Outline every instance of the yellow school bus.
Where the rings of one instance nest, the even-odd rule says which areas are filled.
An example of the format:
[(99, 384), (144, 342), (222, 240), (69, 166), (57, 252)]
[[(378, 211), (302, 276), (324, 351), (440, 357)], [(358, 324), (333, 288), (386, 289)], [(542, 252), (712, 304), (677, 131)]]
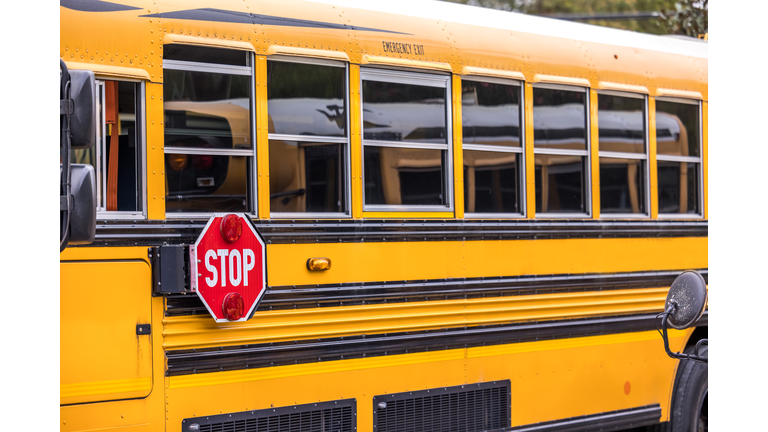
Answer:
[[(707, 426), (707, 365), (668, 358), (656, 328), (671, 281), (685, 269), (708, 275), (707, 147), (708, 53), (706, 40), (655, 36), (448, 3), (327, 1), (65, 0), (60, 1), (60, 56), (68, 69), (94, 72), (97, 118), (94, 147), (72, 151), (72, 162), (92, 166), (95, 174), (96, 234), (91, 245), (73, 244), (61, 253), (60, 428), (64, 431), (545, 431), (649, 429), (677, 431), (701, 430)], [(247, 321), (216, 322), (194, 288), (190, 250), (214, 214), (242, 213), (266, 242), (266, 292)], [(683, 351), (707, 334), (706, 312), (693, 329), (669, 332), (671, 350)], [(314, 257), (326, 266), (308, 265)]]

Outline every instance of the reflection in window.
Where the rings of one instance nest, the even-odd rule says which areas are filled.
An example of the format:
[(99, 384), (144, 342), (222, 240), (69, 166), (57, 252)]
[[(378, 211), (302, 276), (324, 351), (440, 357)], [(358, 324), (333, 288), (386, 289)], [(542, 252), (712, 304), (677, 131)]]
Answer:
[(99, 179), (97, 186), (97, 211), (141, 212), (143, 202), (142, 185), (141, 141), (140, 143), (142, 117), (140, 111), (140, 84), (130, 82), (108, 81), (98, 81), (97, 86), (98, 96), (97, 109), (99, 120), (97, 131), (97, 144), (89, 149), (72, 151), (72, 163), (84, 163), (93, 165)]
[(270, 121), (270, 133), (280, 134), (346, 137), (345, 68), (320, 65), (271, 61), (267, 61), (268, 83), (268, 110)]
[(585, 157), (537, 154), (535, 158), (536, 206), (536, 213), (586, 213), (585, 180)]
[(659, 214), (683, 214), (702, 215), (700, 185), (702, 160), (701, 155), (700, 106), (698, 101), (687, 102), (683, 100), (678, 101), (656, 100), (657, 164)]
[(659, 193), (658, 197), (659, 213), (700, 214), (699, 201), (699, 164), (693, 163), (686, 163), (663, 161), (658, 161), (658, 187)]
[(280, 213), (293, 217), (292, 213), (342, 213), (347, 211), (346, 193), (347, 189), (346, 163), (348, 155), (346, 95), (346, 68), (341, 66), (286, 62), (269, 60), (267, 64), (268, 78), (269, 150), (270, 182), (270, 211), (280, 217)]
[(247, 179), (251, 174), (251, 158), (242, 156), (185, 154), (180, 153), (165, 153), (165, 168), (167, 185), (166, 208), (168, 212), (244, 212), (248, 211), (248, 198)]
[(252, 138), (253, 114), (251, 53), (213, 48), (165, 45), (163, 106), (165, 115), (164, 136), (166, 187), (166, 213), (218, 212), (231, 211), (244, 212), (254, 211), (251, 205), (254, 155), (255, 149)]
[(462, 80), (462, 130), (464, 143), (521, 147), (519, 124), (520, 126), (520, 97), (521, 89), (519, 85), (510, 85), (478, 81)]
[(446, 98), (446, 89), (442, 88), (387, 82), (363, 81), (363, 95), (364, 139), (382, 141), (404, 141), (428, 143), (447, 143), (445, 102)]
[(522, 157), (522, 153), (516, 153), (464, 150), (463, 154), (464, 168), (464, 191), (465, 213), (506, 213), (521, 214), (521, 208), (518, 185), (520, 161)]
[(342, 212), (345, 206), (344, 186), (345, 144), (334, 144), (273, 140), (269, 140), (270, 166), (270, 212), (285, 212), (289, 213), (302, 212)]
[(522, 214), (522, 201), (519, 188), (523, 155), (521, 128), (521, 85), (513, 83), (477, 81), (464, 79), (462, 83), (462, 116), (464, 179), (464, 208), (466, 213)]
[[(363, 112), (364, 206), (411, 206), (415, 209), (431, 206), (433, 210), (450, 208), (449, 177), (450, 167), (448, 149), (449, 138), (448, 119), (448, 76), (431, 76), (415, 74), (392, 73), (378, 70), (362, 70)], [(377, 208), (366, 207), (371, 211)]]
[(646, 184), (647, 161), (645, 96), (635, 95), (620, 96), (600, 93), (598, 97), (598, 121), (599, 129), (600, 197), (601, 215), (647, 215), (647, 189)]
[(657, 100), (656, 109), (657, 154), (700, 157), (700, 139), (699, 108), (698, 104), (681, 103)]
[(587, 143), (588, 99), (586, 90), (575, 87), (571, 90), (545, 87), (533, 87), (533, 107), (535, 170), (536, 212), (554, 214), (588, 214), (587, 173), (589, 156)]
[(534, 119), (534, 146), (542, 148), (570, 149), (575, 150), (587, 150), (586, 119), (585, 109), (586, 103), (586, 92), (534, 87), (533, 91), (534, 105), (533, 115)]
[(440, 205), (444, 203), (445, 197), (443, 173), (445, 169), (446, 151), (442, 150), (381, 147), (375, 146), (367, 146), (364, 151), (365, 187), (366, 204), (383, 205)]
[(601, 213), (636, 214), (646, 214), (645, 202), (645, 161), (637, 159), (621, 159), (600, 157), (600, 195)]

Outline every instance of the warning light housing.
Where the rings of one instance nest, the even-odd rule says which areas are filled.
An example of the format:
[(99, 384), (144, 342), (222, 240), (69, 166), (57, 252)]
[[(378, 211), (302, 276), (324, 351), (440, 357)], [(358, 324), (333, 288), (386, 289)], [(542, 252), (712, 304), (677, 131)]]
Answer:
[(238, 240), (241, 236), (243, 231), (243, 224), (242, 220), (238, 215), (232, 214), (228, 214), (222, 218), (220, 228), (221, 234), (225, 241), (229, 243), (233, 243)]
[(244, 309), (244, 302), (242, 297), (238, 292), (233, 292), (226, 295), (222, 303), (222, 311), (226, 319), (230, 321), (236, 321), (243, 317)]

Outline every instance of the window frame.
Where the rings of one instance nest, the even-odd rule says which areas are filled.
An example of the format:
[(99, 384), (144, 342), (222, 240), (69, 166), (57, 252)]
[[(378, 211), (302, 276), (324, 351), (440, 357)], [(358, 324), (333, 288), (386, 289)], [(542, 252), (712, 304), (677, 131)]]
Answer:
[[(345, 87), (344, 94), (346, 110), (346, 137), (337, 137), (306, 135), (274, 134), (268, 133), (266, 146), (273, 139), (277, 140), (301, 142), (346, 144), (346, 148), (343, 173), (344, 178), (339, 180), (344, 186), (345, 205), (343, 212), (276, 212), (270, 211), (270, 219), (352, 219), (351, 172), (351, 124), (350, 75), (349, 63), (344, 61), (303, 57), (299, 58), (285, 55), (273, 55), (267, 57), (267, 61), (275, 61), (304, 64), (344, 68), (344, 81)], [(265, 102), (268, 111), (268, 97)], [(271, 190), (267, 192), (271, 198)]]
[[(697, 106), (698, 120), (698, 136), (699, 156), (684, 156), (664, 155), (656, 154), (656, 161), (676, 162), (685, 163), (694, 163), (698, 165), (697, 172), (699, 182), (697, 190), (699, 201), (699, 213), (664, 213), (657, 211), (658, 219), (704, 219), (704, 203), (703, 154), (703, 105), (702, 100), (671, 97), (656, 97), (654, 101), (670, 102)], [(656, 175), (658, 179), (658, 163)], [(655, 110), (654, 114), (659, 112)]]
[[(537, 148), (534, 141), (532, 146), (534, 160), (533, 164), (534, 168), (534, 195), (535, 193), (535, 154), (542, 154), (568, 156), (577, 156), (586, 157), (584, 172), (584, 191), (585, 199), (584, 203), (586, 211), (583, 213), (569, 213), (535, 212), (536, 219), (588, 219), (592, 218), (592, 186), (591, 151), (592, 147), (591, 126), (591, 88), (573, 85), (533, 83), (532, 88), (532, 95), (536, 88), (549, 89), (585, 93), (585, 103), (584, 107), (585, 115), (585, 136), (586, 150), (580, 150), (545, 149)], [(532, 100), (532, 115), (534, 112), (535, 106)], [(534, 127), (530, 132), (535, 134), (535, 122)]]
[[(644, 187), (644, 193), (645, 213), (603, 213), (601, 200), (600, 219), (643, 219), (650, 218), (651, 213), (650, 208), (651, 204), (650, 167), (650, 145), (649, 98), (647, 94), (616, 91), (614, 90), (597, 90), (598, 101), (600, 95), (604, 95), (639, 99), (643, 99), (644, 103), (644, 114), (643, 118), (644, 132), (644, 152), (641, 158), (638, 153), (613, 152), (600, 150), (599, 143), (599, 106), (598, 109), (598, 170), (600, 167), (600, 157), (627, 159), (645, 160), (645, 165), (644, 169), (645, 173), (643, 185)], [(600, 185), (602, 188), (602, 179)]]
[[(96, 198), (97, 202), (96, 211), (96, 220), (105, 220), (147, 219), (147, 191), (146, 186), (147, 174), (146, 141), (146, 81), (136, 79), (120, 78), (97, 74), (95, 80), (97, 100), (98, 118), (96, 125), (97, 140), (95, 146), (95, 155), (96, 165), (94, 169), (96, 173)], [(101, 183), (106, 181), (106, 156), (105, 152), (106, 146), (106, 118), (104, 110), (106, 103), (106, 95), (104, 89), (106, 81), (125, 82), (138, 84), (136, 97), (134, 101), (136, 105), (136, 114), (135, 114), (137, 158), (140, 162), (136, 175), (140, 197), (140, 211), (106, 211), (106, 185)]]
[[(397, 69), (360, 67), (360, 106), (359, 110), (361, 130), (361, 160), (363, 212), (455, 212), (454, 192), (453, 153), (452, 81), (452, 75), (438, 72), (408, 71)], [(446, 144), (423, 143), (396, 141), (366, 140), (364, 126), (364, 105), (363, 84), (365, 80), (372, 81), (440, 88), (445, 89)], [(445, 200), (446, 204), (441, 205), (371, 204), (366, 204), (365, 187), (366, 176), (365, 169), (365, 146), (391, 148), (402, 148), (436, 150), (445, 151), (444, 186)]]
[[(246, 76), (250, 76), (249, 108), (251, 125), (250, 129), (252, 150), (236, 149), (205, 149), (181, 147), (170, 147), (163, 145), (163, 161), (166, 154), (174, 154), (226, 156), (243, 156), (252, 158), (250, 182), (246, 189), (250, 189), (248, 196), (252, 207), (244, 212), (250, 216), (258, 218), (258, 181), (256, 119), (256, 69), (255, 52), (227, 47), (217, 47), (217, 48), (241, 51), (246, 55), (247, 66), (243, 66), (170, 60), (163, 60), (163, 70), (167, 69), (183, 71), (215, 73)], [(166, 202), (165, 219), (186, 219), (209, 218), (219, 211), (205, 212), (167, 212), (167, 199)], [(163, 140), (165, 140), (166, 131), (163, 129)], [(163, 108), (163, 117), (165, 114), (165, 108)]]
[[(518, 80), (495, 77), (481, 76), (471, 75), (473, 76), (460, 76), (462, 81), (486, 82), (504, 85), (519, 86), (519, 117), (520, 147), (497, 146), (478, 144), (466, 143), (463, 134), (463, 121), (461, 126), (462, 128), (462, 161), (463, 159), (463, 150), (495, 152), (514, 153), (520, 154), (520, 162), (517, 168), (517, 190), (519, 203), (521, 212), (517, 213), (506, 213), (502, 212), (496, 213), (464, 212), (465, 219), (521, 219), (526, 218), (528, 212), (527, 205), (527, 188), (525, 187), (526, 171), (526, 161), (525, 140), (526, 136), (525, 119), (525, 82)], [(467, 199), (465, 195), (464, 199), (465, 203)]]

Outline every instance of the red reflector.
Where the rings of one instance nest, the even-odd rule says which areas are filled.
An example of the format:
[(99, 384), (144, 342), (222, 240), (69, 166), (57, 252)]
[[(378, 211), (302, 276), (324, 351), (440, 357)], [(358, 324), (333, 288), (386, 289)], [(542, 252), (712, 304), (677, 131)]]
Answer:
[(192, 157), (192, 161), (194, 165), (197, 170), (206, 171), (210, 170), (213, 165), (214, 157), (210, 155), (196, 155)]
[(243, 229), (243, 225), (242, 221), (240, 217), (234, 214), (228, 214), (222, 218), (220, 228), (221, 233), (224, 239), (229, 243), (233, 243), (241, 237)]
[(234, 292), (226, 295), (223, 301), (222, 306), (222, 310), (224, 315), (227, 320), (233, 321), (237, 321), (243, 317), (244, 309), (244, 302), (242, 296), (238, 293)]

